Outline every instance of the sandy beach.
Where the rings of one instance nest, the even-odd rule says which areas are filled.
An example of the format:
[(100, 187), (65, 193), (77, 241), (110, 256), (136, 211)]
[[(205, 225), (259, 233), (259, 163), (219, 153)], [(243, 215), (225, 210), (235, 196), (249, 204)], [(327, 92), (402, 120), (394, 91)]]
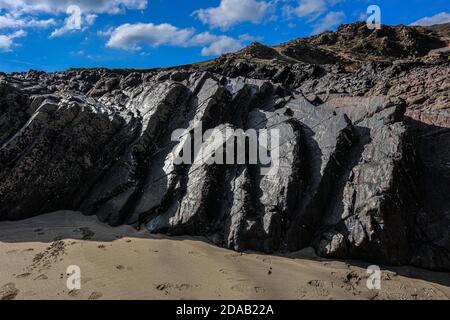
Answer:
[[(96, 217), (86, 217), (79, 213), (66, 211), (52, 213), (22, 221), (0, 223), (0, 299), (254, 299), (450, 299), (450, 277), (448, 273), (433, 272), (412, 267), (382, 268), (381, 290), (369, 290), (366, 285), (368, 264), (354, 261), (332, 261), (316, 257), (310, 248), (288, 256), (265, 255), (254, 253), (239, 253), (216, 247), (203, 238), (168, 237), (151, 235), (144, 231), (137, 231), (128, 226), (113, 228), (98, 221)], [(72, 265), (79, 266), (81, 271), (81, 290), (68, 290), (66, 269)]]

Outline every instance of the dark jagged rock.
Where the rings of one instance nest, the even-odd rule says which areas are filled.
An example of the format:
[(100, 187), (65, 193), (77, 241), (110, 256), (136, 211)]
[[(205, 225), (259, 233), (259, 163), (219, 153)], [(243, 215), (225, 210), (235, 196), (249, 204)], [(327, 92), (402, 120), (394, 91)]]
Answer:
[[(353, 256), (366, 258), (373, 257), (385, 262), (408, 263), (413, 250), (413, 235), (418, 206), (415, 202), (417, 193), (414, 187), (413, 171), (415, 163), (411, 157), (412, 151), (406, 132), (406, 127), (401, 123), (404, 111), (401, 101), (391, 101), (385, 102), (383, 98), (375, 97), (370, 99), (360, 98), (335, 99), (329, 102), (326, 107), (335, 109), (339, 113), (347, 113), (353, 123), (358, 140), (350, 157), (343, 164), (344, 179), (340, 179), (338, 186), (340, 198), (325, 210), (325, 217), (322, 224), (324, 232), (317, 238), (316, 247), (321, 254), (337, 257)], [(358, 164), (354, 161), (359, 158)]]
[[(216, 244), (237, 250), (293, 251), (312, 246), (320, 256), (363, 259), (386, 264), (412, 264), (432, 269), (450, 270), (450, 173), (448, 148), (450, 134), (449, 61), (441, 58), (426, 59), (426, 51), (440, 45), (446, 29), (387, 27), (381, 31), (368, 31), (360, 24), (341, 27), (338, 31), (273, 47), (256, 43), (236, 53), (195, 65), (157, 70), (72, 69), (65, 72), (47, 73), (32, 71), (26, 73), (0, 74), (0, 220), (17, 220), (60, 209), (78, 210), (112, 225), (129, 224), (138, 227), (145, 225), (150, 232), (206, 236)], [(269, 155), (279, 154), (278, 169), (274, 175), (262, 175), (268, 166), (248, 162), (248, 148), (242, 155), (246, 161), (223, 164), (208, 162), (178, 163), (175, 158), (197, 141), (194, 132), (208, 131), (278, 129), (280, 143), (263, 146)], [(214, 137), (206, 137), (199, 148), (212, 158), (233, 137), (216, 145)], [(354, 47), (366, 37), (373, 37), (376, 48)], [(171, 137), (175, 129), (186, 129), (177, 141)]]

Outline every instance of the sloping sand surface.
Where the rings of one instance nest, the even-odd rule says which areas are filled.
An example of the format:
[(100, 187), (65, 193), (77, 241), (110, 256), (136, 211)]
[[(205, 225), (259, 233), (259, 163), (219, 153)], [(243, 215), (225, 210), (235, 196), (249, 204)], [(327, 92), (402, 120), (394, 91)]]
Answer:
[[(392, 268), (382, 270), (381, 290), (369, 290), (366, 285), (366, 264), (353, 261), (332, 261), (318, 258), (308, 249), (289, 256), (276, 256), (248, 253), (242, 254), (216, 247), (202, 238), (170, 238), (163, 236), (153, 236), (144, 231), (139, 232), (128, 226), (113, 228), (98, 221), (96, 217), (87, 217), (75, 212), (61, 211), (18, 222), (0, 222), (0, 299), (7, 299), (446, 299), (450, 298), (450, 274), (433, 272), (410, 267)], [(71, 265), (78, 265), (81, 271), (81, 290), (69, 290), (66, 285), (68, 277), (66, 270)]]

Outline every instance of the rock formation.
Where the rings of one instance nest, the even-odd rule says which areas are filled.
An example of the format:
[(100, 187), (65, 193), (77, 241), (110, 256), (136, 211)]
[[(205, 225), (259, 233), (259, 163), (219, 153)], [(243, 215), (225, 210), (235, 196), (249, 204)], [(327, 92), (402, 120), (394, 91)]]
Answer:
[[(397, 26), (368, 31), (363, 24), (352, 24), (324, 34), (271, 47), (256, 43), (238, 52), (202, 63), (165, 69), (138, 70), (78, 69), (52, 73), (36, 72), (0, 74), (0, 220), (17, 220), (61, 209), (78, 210), (113, 226), (128, 224), (138, 227), (145, 225), (150, 232), (177, 235), (203, 235), (218, 245), (238, 250), (293, 251), (311, 246), (323, 257), (363, 259), (390, 265), (409, 264), (439, 270), (450, 270), (450, 81), (450, 62), (445, 55), (427, 55), (430, 50), (445, 46), (449, 36), (449, 25), (428, 28)], [(177, 152), (194, 139), (193, 132), (201, 127), (202, 133), (209, 129), (279, 129), (279, 146), (268, 146), (268, 153), (279, 152), (279, 169), (276, 175), (261, 175), (262, 164), (176, 163)], [(172, 140), (172, 133), (182, 127), (188, 133), (178, 141)]]

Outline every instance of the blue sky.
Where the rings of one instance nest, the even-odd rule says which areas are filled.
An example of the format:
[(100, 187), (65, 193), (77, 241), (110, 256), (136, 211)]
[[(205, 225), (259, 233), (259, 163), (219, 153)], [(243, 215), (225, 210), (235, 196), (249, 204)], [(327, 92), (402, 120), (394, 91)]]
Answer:
[(450, 8), (448, 0), (383, 0), (377, 1), (367, 0), (83, 0), (0, 0), (0, 71), (8, 72), (35, 69), (49, 71), (64, 70), (71, 67), (149, 68), (183, 64), (213, 58), (223, 53), (237, 50), (255, 40), (271, 45), (335, 28), (338, 24), (364, 20), (368, 5), (376, 4), (381, 8), (382, 23), (391, 25), (415, 23), (425, 25), (450, 21)]

